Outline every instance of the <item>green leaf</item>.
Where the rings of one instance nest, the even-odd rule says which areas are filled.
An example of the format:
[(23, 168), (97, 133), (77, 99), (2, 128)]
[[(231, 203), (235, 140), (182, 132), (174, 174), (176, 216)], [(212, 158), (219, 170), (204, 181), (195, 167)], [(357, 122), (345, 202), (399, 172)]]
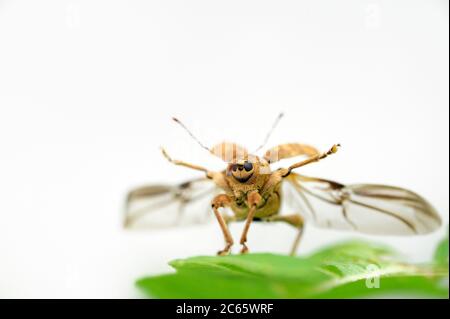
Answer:
[(222, 257), (201, 256), (180, 260), (174, 260), (170, 264), (176, 271), (175, 273), (143, 278), (137, 281), (137, 286), (149, 296), (161, 298), (353, 298), (375, 296), (394, 296), (399, 295), (441, 297), (448, 297), (448, 286), (442, 285), (443, 278), (448, 277), (448, 268), (434, 263), (427, 265), (415, 265), (407, 264), (399, 260), (394, 251), (387, 247), (363, 242), (352, 241), (325, 248), (307, 257), (293, 257), (282, 255), (262, 254), (233, 255)]

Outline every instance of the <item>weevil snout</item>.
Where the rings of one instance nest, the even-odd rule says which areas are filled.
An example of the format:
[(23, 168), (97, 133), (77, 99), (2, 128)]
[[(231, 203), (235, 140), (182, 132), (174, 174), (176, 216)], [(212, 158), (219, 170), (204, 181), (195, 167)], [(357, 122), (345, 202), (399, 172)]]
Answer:
[(228, 175), (232, 175), (237, 181), (241, 182), (245, 182), (249, 180), (253, 175), (255, 168), (255, 164), (252, 163), (248, 160), (242, 160), (229, 164), (228, 169)]

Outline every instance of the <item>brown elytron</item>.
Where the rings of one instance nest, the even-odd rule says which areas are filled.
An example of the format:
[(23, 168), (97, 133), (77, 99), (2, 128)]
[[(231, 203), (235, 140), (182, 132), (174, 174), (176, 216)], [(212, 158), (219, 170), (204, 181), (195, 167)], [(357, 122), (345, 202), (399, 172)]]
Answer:
[[(309, 217), (311, 222), (320, 227), (354, 230), (362, 232), (386, 235), (404, 235), (425, 234), (433, 231), (441, 225), (441, 219), (432, 206), (423, 198), (411, 191), (397, 187), (369, 184), (345, 185), (329, 180), (300, 175), (292, 171), (303, 166), (320, 161), (337, 152), (340, 145), (335, 143), (327, 152), (320, 152), (314, 147), (298, 143), (282, 144), (267, 150), (262, 157), (251, 154), (246, 148), (234, 143), (221, 143), (211, 148), (204, 147), (179, 120), (173, 119), (179, 124), (204, 148), (227, 163), (225, 170), (217, 172), (211, 171), (204, 167), (173, 159), (162, 149), (163, 154), (170, 163), (203, 172), (204, 177), (189, 181), (176, 186), (154, 185), (138, 188), (128, 193), (125, 223), (127, 227), (135, 226), (146, 218), (152, 224), (155, 220), (155, 212), (174, 203), (178, 205), (177, 215), (163, 214), (167, 224), (178, 225), (184, 217), (186, 206), (220, 190), (212, 200), (209, 206), (219, 225), (225, 240), (225, 247), (217, 253), (223, 255), (229, 254), (234, 242), (228, 227), (230, 221), (244, 221), (244, 227), (239, 242), (242, 254), (248, 252), (247, 237), (252, 221), (283, 222), (296, 227), (297, 233), (290, 252), (295, 255), (302, 233), (305, 215)], [(285, 215), (280, 214), (283, 193), (296, 204), (297, 212)], [(276, 162), (292, 157), (304, 157), (304, 159), (289, 166), (272, 171), (270, 165)], [(206, 221), (211, 213), (206, 213), (190, 220), (195, 223)], [(282, 115), (280, 114), (264, 142), (258, 149), (262, 148)], [(232, 215), (224, 214), (226, 209), (231, 210)], [(284, 191), (285, 186), (291, 187)]]

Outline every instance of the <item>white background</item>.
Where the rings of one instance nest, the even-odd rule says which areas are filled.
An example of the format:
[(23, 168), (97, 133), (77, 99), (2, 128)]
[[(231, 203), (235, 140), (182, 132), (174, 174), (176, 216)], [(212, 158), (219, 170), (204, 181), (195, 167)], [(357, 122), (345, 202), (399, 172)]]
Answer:
[[(208, 146), (226, 139), (242, 143), (252, 149), (259, 144), (279, 111), (287, 114), (268, 145), (297, 141), (313, 144), (324, 150), (338, 141), (344, 147), (332, 158), (304, 169), (306, 173), (349, 183), (368, 182), (398, 185), (416, 191), (433, 203), (447, 224), (449, 204), (448, 91), (448, 1), (149, 1), (3, 1), (0, 8), (0, 297), (141, 297), (132, 282), (140, 276), (169, 271), (168, 260), (199, 254), (213, 254), (223, 243), (217, 225), (144, 233), (123, 232), (120, 224), (124, 197), (129, 189), (140, 184), (159, 182), (175, 183), (199, 175), (195, 172), (172, 166), (163, 159), (158, 148), (164, 144), (174, 157), (220, 169), (223, 164), (200, 148), (169, 119), (178, 115)], [(444, 226), (438, 233), (421, 237), (365, 237), (394, 245), (411, 261), (425, 261), (431, 256), (436, 243), (447, 231)], [(249, 243), (253, 251), (286, 252), (294, 234), (282, 225), (256, 226), (251, 229)], [(349, 238), (362, 238), (358, 234), (335, 232), (307, 227), (300, 252), (305, 255), (323, 244)], [(243, 225), (235, 225), (232, 232), (237, 235)]]

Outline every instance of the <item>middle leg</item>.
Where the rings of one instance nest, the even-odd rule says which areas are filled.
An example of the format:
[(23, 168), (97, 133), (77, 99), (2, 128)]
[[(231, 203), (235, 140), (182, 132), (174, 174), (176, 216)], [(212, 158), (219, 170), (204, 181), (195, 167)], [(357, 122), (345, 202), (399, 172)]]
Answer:
[(295, 227), (298, 231), (295, 239), (292, 245), (290, 253), (291, 256), (295, 255), (303, 233), (303, 230), (304, 220), (302, 216), (298, 214), (293, 214), (291, 215), (276, 215), (263, 219), (264, 221), (271, 222), (284, 222)]

